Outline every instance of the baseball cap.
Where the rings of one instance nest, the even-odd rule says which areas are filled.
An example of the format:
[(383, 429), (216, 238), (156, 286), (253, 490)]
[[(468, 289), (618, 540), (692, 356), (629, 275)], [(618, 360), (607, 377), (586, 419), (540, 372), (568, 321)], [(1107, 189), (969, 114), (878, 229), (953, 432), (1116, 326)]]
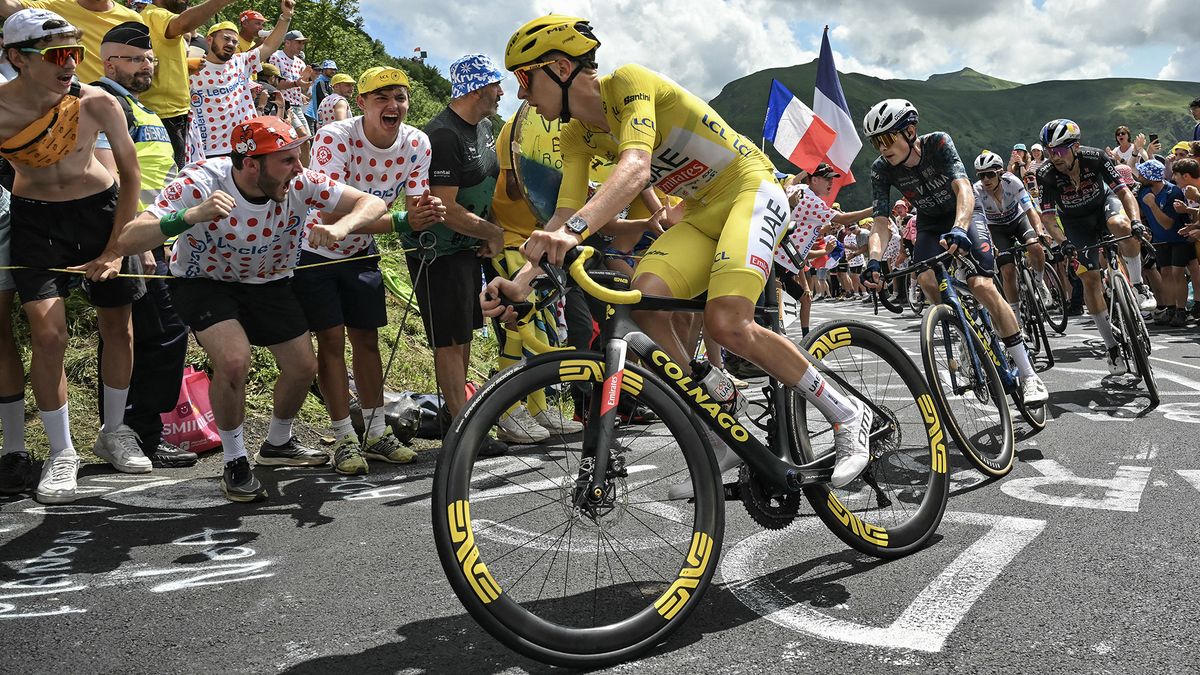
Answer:
[(499, 82), (504, 79), (504, 73), (494, 64), (490, 58), (482, 54), (468, 54), (453, 62), (450, 67), (450, 78), (452, 86), (451, 98), (459, 98), (493, 83)]
[(291, 149), (303, 143), (307, 137), (299, 137), (293, 127), (288, 123), (276, 116), (261, 116), (250, 119), (235, 126), (230, 134), (230, 141), (234, 152), (247, 156), (260, 156)]
[(143, 23), (130, 21), (119, 24), (108, 31), (102, 38), (102, 43), (112, 43), (123, 44), (142, 49), (152, 49), (150, 34), (147, 26)]
[(908, 205), (904, 200), (897, 200), (893, 205), (893, 210), (900, 208), (906, 212), (910, 209)]
[(1036, 143), (1032, 146), (1031, 147), (1031, 151), (1036, 150), (1044, 152), (1044, 148), (1040, 143)]
[(393, 67), (376, 66), (368, 69), (362, 73), (358, 80), (357, 87), (359, 94), (365, 94), (383, 88), (391, 86), (398, 86), (411, 87), (408, 77), (404, 71)]
[(281, 77), (281, 72), (278, 67), (273, 64), (268, 63), (266, 64), (262, 64), (261, 69), (261, 73), (265, 76)]
[(831, 179), (841, 177), (841, 174), (836, 171), (833, 167), (826, 163), (822, 162), (814, 169), (811, 175), (817, 177), (827, 178)]
[[(4, 42), (9, 45), (39, 40), (56, 35), (67, 33), (74, 33), (77, 29), (58, 14), (44, 9), (36, 8), (28, 8), (16, 12), (9, 16), (3, 25)], [(58, 21), (63, 25), (52, 27), (47, 27), (48, 23)]]
[(333, 69), (337, 71), (338, 67), (335, 61), (327, 59), (321, 62), (318, 68), (320, 70)]
[(354, 83), (354, 79), (350, 75), (343, 73), (338, 73), (331, 78), (330, 83), (331, 86), (337, 85), (343, 83)]
[(301, 41), (306, 41), (309, 39), (304, 36), (302, 32), (298, 30), (290, 30), (285, 34), (284, 39), (286, 41), (294, 40)]
[(222, 30), (230, 30), (236, 33), (239, 27), (230, 21), (222, 21), (210, 27), (206, 33), (206, 36), (211, 36), (215, 33)]
[(1012, 149), (1015, 150), (1028, 151), (1028, 149), (1025, 144), (1021, 143), (1015, 143)]
[(259, 12), (254, 10), (245, 10), (239, 16), (239, 23), (243, 23), (252, 20), (258, 20), (265, 21), (267, 20), (265, 16)]
[(1145, 180), (1150, 181), (1160, 182), (1165, 180), (1165, 168), (1163, 164), (1155, 158), (1147, 161), (1137, 164), (1136, 169), (1137, 173), (1142, 176)]

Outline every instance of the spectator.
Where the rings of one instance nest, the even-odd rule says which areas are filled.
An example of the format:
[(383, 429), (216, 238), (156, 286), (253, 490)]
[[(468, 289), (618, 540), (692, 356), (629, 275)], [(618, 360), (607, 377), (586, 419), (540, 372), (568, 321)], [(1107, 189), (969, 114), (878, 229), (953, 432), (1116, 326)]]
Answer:
[(251, 86), (256, 108), (260, 116), (280, 116), (285, 108), (286, 104), (280, 91), (276, 87), (280, 78), (280, 74), (277, 67), (272, 64), (262, 64), (259, 79)]
[(265, 499), (266, 492), (249, 467), (243, 434), (245, 384), (253, 345), (268, 347), (279, 367), (270, 426), (255, 462), (261, 465), (316, 466), (329, 462), (326, 453), (303, 446), (292, 434), (292, 424), (318, 369), (302, 307), (291, 286), (291, 270), (304, 228), (299, 226), (311, 208), (340, 217), (335, 225), (315, 225), (307, 235), (314, 246), (325, 246), (382, 221), (389, 226), (384, 201), (301, 167), (298, 147), (303, 141), (283, 120), (273, 117), (258, 117), (236, 123), (226, 142), (232, 149), (230, 156), (188, 166), (163, 191), (159, 199), (125, 228), (119, 240), (120, 250), (135, 254), (161, 245), (170, 236), (177, 235), (170, 260), (171, 288), (179, 313), (207, 353), (213, 367), (211, 402), (225, 461), (220, 487), (230, 501), (249, 502)]
[(256, 50), (240, 54), (236, 52), (237, 28), (232, 22), (225, 21), (212, 26), (207, 33), (209, 50), (199, 69), (190, 76), (192, 119), (192, 127), (197, 131), (203, 155), (210, 158), (229, 154), (231, 150), (229, 143), (231, 130), (240, 123), (256, 115), (250, 87), (250, 76), (257, 70), (259, 65), (282, 41), (294, 9), (294, 0), (280, 0), (281, 14), (273, 31)]
[(238, 28), (238, 40), (237, 53), (243, 53), (247, 52), (261, 44), (262, 37), (261, 32), (265, 25), (266, 17), (258, 11), (252, 10), (246, 10), (239, 15)]
[(39, 8), (53, 12), (82, 32), (81, 42), (90, 58), (86, 57), (76, 64), (75, 72), (79, 82), (92, 82), (102, 77), (104, 73), (98, 58), (93, 58), (100, 53), (101, 38), (110, 29), (126, 21), (144, 22), (136, 11), (109, 0), (0, 0), (0, 18), (6, 17), (23, 8)]
[(1030, 156), (1026, 145), (1022, 143), (1015, 143), (1010, 156), (1008, 171), (1012, 173), (1023, 180), (1025, 173), (1029, 171), (1029, 164)]
[(1132, 168), (1149, 158), (1145, 148), (1147, 140), (1144, 134), (1139, 134), (1136, 139), (1132, 139), (1130, 129), (1123, 125), (1116, 128), (1115, 133), (1115, 139), (1117, 144), (1115, 148), (1105, 149), (1116, 164), (1124, 164)]
[(348, 119), (352, 116), (349, 101), (355, 89), (355, 81), (347, 74), (337, 74), (332, 77), (331, 82), (333, 92), (321, 102), (317, 109), (317, 128), (323, 127), (331, 122)]
[[(140, 170), (118, 103), (102, 90), (73, 82), (64, 87), (62, 79), (84, 57), (80, 31), (55, 13), (42, 9), (24, 9), (11, 14), (4, 24), (6, 57), (20, 73), (16, 79), (0, 85), (0, 152), (17, 171), (10, 211), (12, 276), (30, 326), (32, 355), (30, 379), (51, 449), (35, 494), (42, 503), (65, 503), (75, 501), (79, 461), (70, 434), (64, 359), (67, 342), (66, 299), (75, 277), (62, 269), (76, 266), (85, 273), (84, 293), (97, 308), (99, 332), (110, 346), (100, 372), (108, 408), (93, 451), (122, 472), (145, 473), (153, 468), (138, 446), (136, 435), (123, 421), (133, 359), (130, 303), (145, 291), (139, 281), (115, 276), (121, 271), (137, 272), (116, 250), (117, 235), (136, 212)], [(93, 147), (101, 130), (111, 138), (115, 160), (123, 180), (118, 188), (108, 170), (91, 153), (74, 150)]]
[[(181, 384), (188, 342), (188, 332), (172, 305), (165, 282), (161, 279), (147, 279), (147, 293), (132, 303), (134, 351), (133, 367), (124, 421), (137, 435), (143, 453), (155, 467), (186, 467), (196, 463), (197, 456), (162, 440), (162, 415), (174, 407)], [(174, 151), (165, 125), (154, 112), (140, 103), (139, 94), (150, 89), (153, 75), (151, 29), (141, 23), (127, 22), (109, 31), (102, 40), (101, 54), (106, 76), (94, 84), (116, 97), (125, 111), (129, 134), (134, 143), (141, 172), (140, 212), (156, 200), (158, 194), (176, 175)], [(143, 266), (161, 276), (167, 273), (162, 246), (143, 256)], [(114, 172), (116, 168), (109, 141), (103, 134), (96, 144), (96, 156)], [(104, 421), (104, 392), (102, 387), (98, 397), (100, 420)], [(97, 357), (103, 362), (104, 342), (101, 338)]]
[(1035, 143), (1030, 149), (1030, 159), (1028, 165), (1028, 173), (1033, 175), (1045, 160), (1044, 147), (1039, 143)]
[(319, 66), (320, 73), (313, 82), (309, 90), (309, 99), (305, 109), (305, 115), (312, 129), (316, 130), (319, 126), (317, 112), (322, 101), (333, 92), (332, 85), (332, 79), (338, 72), (336, 62), (332, 60), (324, 60)]
[(290, 30), (285, 34), (282, 47), (270, 54), (269, 62), (279, 68), (281, 75), (280, 83), (276, 85), (283, 93), (289, 109), (295, 106), (303, 111), (305, 104), (305, 92), (311, 83), (311, 71), (307, 68), (301, 54), (308, 39), (298, 30)]
[(1195, 257), (1194, 247), (1179, 233), (1187, 223), (1187, 217), (1177, 212), (1174, 203), (1185, 198), (1183, 191), (1175, 185), (1164, 180), (1165, 166), (1157, 160), (1149, 160), (1139, 164), (1136, 169), (1144, 184), (1137, 194), (1141, 218), (1149, 227), (1153, 235), (1156, 257), (1161, 275), (1159, 303), (1165, 310), (1155, 312), (1154, 321), (1158, 324), (1169, 324), (1173, 327), (1185, 327), (1188, 317), (1186, 308), (1187, 296), (1184, 272)]
[[(482, 290), (480, 256), (491, 258), (503, 250), (503, 230), (488, 220), (498, 172), (498, 162), (489, 117), (495, 115), (503, 92), (500, 83), (505, 76), (485, 55), (471, 54), (454, 61), (449, 69), (452, 88), (450, 104), (424, 127), (432, 146), (430, 177), (431, 192), (448, 208), (445, 221), (427, 228), (435, 240), (432, 248), (423, 247), (417, 237), (409, 234), (403, 238), (406, 249), (423, 249), (406, 257), (429, 343), (433, 349), (437, 381), (449, 415), (456, 416), (465, 404), (465, 386), (473, 331), (484, 326), (478, 299)], [(491, 438), (482, 451), (490, 456), (508, 451), (504, 444)]]
[(1193, 141), (1200, 141), (1200, 98), (1196, 98), (1190, 103), (1189, 110), (1193, 118), (1196, 122), (1193, 135)]
[[(0, 440), (0, 494), (17, 494), (25, 489), (31, 465), (25, 444), (24, 371), (13, 333), (12, 305), (16, 292), (11, 270), (0, 269)], [(0, 185), (0, 267), (7, 267), (11, 264), (10, 241), (10, 194), (6, 188), (12, 185), (6, 160), (0, 159), (4, 169), (4, 179)], [(16, 73), (11, 68), (0, 52), (0, 84), (16, 77)]]

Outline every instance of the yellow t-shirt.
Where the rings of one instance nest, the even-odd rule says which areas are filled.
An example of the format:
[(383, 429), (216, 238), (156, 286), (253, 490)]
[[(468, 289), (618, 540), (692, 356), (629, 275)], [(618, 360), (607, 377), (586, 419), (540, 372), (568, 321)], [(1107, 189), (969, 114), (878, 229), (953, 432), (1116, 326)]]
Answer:
[(729, 127), (710, 106), (669, 79), (638, 65), (629, 64), (600, 79), (600, 86), (609, 132), (593, 129), (575, 118), (562, 129), (563, 178), (557, 202), (559, 208), (580, 209), (586, 200), (589, 163), (597, 155), (615, 163), (622, 151), (641, 148), (651, 154), (651, 182), (663, 193), (688, 200), (697, 200), (729, 183), (746, 170), (774, 170), (768, 159), (753, 143)]
[(190, 110), (190, 95), (187, 65), (187, 47), (181, 36), (171, 39), (166, 38), (167, 25), (178, 15), (152, 4), (144, 8), (141, 15), (151, 34), (151, 42), (155, 55), (159, 60), (151, 88), (140, 96), (140, 100), (161, 118), (166, 119), (188, 114)]
[(21, 5), (26, 8), (41, 8), (57, 13), (72, 25), (84, 32), (83, 43), (87, 52), (82, 62), (77, 65), (76, 73), (79, 81), (86, 84), (97, 81), (105, 75), (100, 56), (100, 47), (103, 36), (111, 29), (122, 23), (131, 21), (145, 23), (140, 15), (127, 7), (113, 3), (110, 9), (103, 11), (95, 11), (83, 8), (74, 0), (21, 0)]

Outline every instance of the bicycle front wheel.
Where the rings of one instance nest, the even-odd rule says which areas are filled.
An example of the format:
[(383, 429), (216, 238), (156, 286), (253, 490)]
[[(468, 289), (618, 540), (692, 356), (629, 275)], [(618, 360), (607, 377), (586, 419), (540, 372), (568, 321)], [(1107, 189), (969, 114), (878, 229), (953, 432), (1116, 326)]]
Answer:
[[(826, 483), (805, 486), (805, 496), (825, 525), (846, 544), (861, 552), (882, 558), (897, 558), (924, 547), (940, 523), (948, 497), (947, 459), (941, 420), (926, 383), (910, 357), (891, 339), (871, 326), (851, 321), (826, 323), (806, 337), (802, 345), (833, 373), (825, 376), (827, 385), (869, 404), (876, 413), (870, 445), (870, 464), (859, 478), (840, 490)], [(801, 451), (801, 460), (807, 462), (831, 451), (834, 436), (831, 426), (798, 392), (787, 390), (790, 442)]]
[(1138, 375), (1146, 386), (1151, 403), (1156, 406), (1160, 401), (1158, 386), (1149, 357), (1150, 351), (1150, 342), (1147, 329), (1131, 287), (1123, 275), (1113, 274), (1114, 290), (1113, 294), (1121, 316), (1124, 336)]
[[(575, 351), (546, 354), (504, 371), (486, 384), (452, 425), (437, 465), (432, 496), (433, 528), (439, 559), (454, 591), (471, 616), (507, 647), (544, 662), (569, 667), (590, 668), (628, 659), (656, 645), (686, 619), (707, 587), (716, 568), (723, 535), (724, 503), (717, 466), (699, 423), (680, 398), (656, 376), (637, 366), (628, 365), (621, 380), (621, 400), (633, 399), (657, 415), (653, 424), (622, 424), (615, 428), (602, 501), (590, 503), (586, 488), (594, 470), (593, 429), (558, 436), (501, 457), (480, 458), (479, 448), (498, 418), (534, 394), (583, 388), (586, 396), (599, 398), (605, 358), (600, 353)], [(668, 501), (668, 488), (681, 481), (690, 481), (694, 500)], [(574, 408), (570, 400), (558, 400), (558, 408), (568, 420)]]
[[(992, 358), (973, 331), (965, 331), (955, 311), (949, 305), (933, 306), (922, 324), (921, 347), (924, 365), (931, 390), (945, 416), (945, 422), (963, 454), (976, 468), (986, 475), (996, 477), (1006, 475), (1012, 468), (1015, 456), (1011, 416), (1002, 384)], [(972, 359), (972, 349), (977, 358)]]
[(1054, 265), (1047, 263), (1042, 277), (1050, 291), (1051, 303), (1043, 306), (1045, 320), (1052, 330), (1061, 335), (1065, 334), (1068, 321), (1069, 302), (1067, 301), (1062, 281)]

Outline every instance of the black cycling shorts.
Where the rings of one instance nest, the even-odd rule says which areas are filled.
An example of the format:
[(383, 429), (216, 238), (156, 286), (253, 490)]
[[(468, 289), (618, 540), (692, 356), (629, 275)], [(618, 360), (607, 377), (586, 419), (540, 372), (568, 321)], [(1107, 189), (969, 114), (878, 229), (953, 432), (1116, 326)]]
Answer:
[[(946, 250), (940, 243), (940, 239), (953, 227), (954, 214), (942, 217), (931, 217), (923, 214), (919, 222), (913, 257), (915, 262), (922, 262), (935, 257)], [(982, 214), (972, 218), (968, 230), (968, 235), (972, 241), (971, 255), (979, 267), (978, 271), (972, 271), (966, 276), (993, 276), (995, 271), (995, 261), (992, 242)]]
[(1108, 221), (1117, 216), (1124, 215), (1123, 207), (1119, 198), (1113, 193), (1109, 192), (1106, 197), (1103, 209), (1081, 216), (1059, 217), (1067, 240), (1078, 249), (1078, 260), (1089, 270), (1095, 270), (1099, 268), (1097, 249), (1085, 250), (1087, 247), (1094, 246), (1105, 233), (1109, 232)]
[(1023, 217), (1012, 222), (1004, 224), (989, 224), (988, 226), (997, 255), (995, 260), (1000, 268), (1013, 263), (1013, 256), (1003, 252), (1030, 241), (1038, 239), (1036, 233), (1026, 218)]

